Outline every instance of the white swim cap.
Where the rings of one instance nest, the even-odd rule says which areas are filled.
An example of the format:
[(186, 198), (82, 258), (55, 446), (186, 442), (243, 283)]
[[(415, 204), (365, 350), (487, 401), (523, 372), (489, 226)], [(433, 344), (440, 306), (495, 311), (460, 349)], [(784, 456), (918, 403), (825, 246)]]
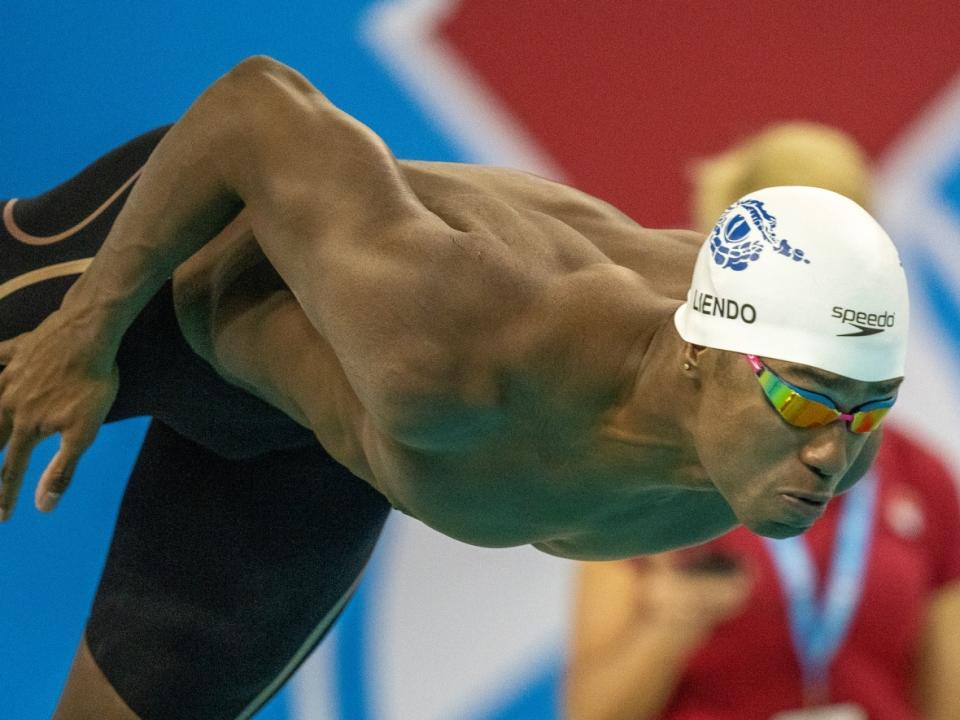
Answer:
[(726, 209), (699, 251), (687, 300), (676, 312), (673, 320), (682, 339), (695, 344), (800, 363), (859, 380), (878, 381), (904, 375), (909, 310), (907, 284), (896, 248), (881, 226), (857, 204), (842, 195), (820, 188), (792, 186), (761, 189), (745, 196)]

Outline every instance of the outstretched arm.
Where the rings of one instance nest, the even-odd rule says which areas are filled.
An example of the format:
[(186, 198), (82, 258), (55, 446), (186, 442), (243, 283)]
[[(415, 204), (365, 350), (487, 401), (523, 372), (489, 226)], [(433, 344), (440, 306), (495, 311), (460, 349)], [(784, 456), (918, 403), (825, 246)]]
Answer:
[[(244, 207), (264, 252), (299, 301), (312, 325), (329, 341), (366, 412), (385, 432), (414, 444), (430, 444), (432, 430), (486, 399), (457, 397), (469, 344), (463, 341), (480, 326), (475, 275), (469, 265), (477, 260), (478, 237), (452, 229), (426, 209), (407, 185), (391, 153), (373, 132), (335, 107), (296, 71), (267, 58), (255, 57), (240, 64), (206, 90), (156, 148), (96, 259), (68, 294), (61, 308), (31, 333), (0, 345), (0, 361), (9, 364), (0, 378), (0, 442), (7, 445), (0, 509), (12, 507), (32, 448), (41, 438), (59, 431), (62, 448), (43, 475), (37, 495), (38, 507), (49, 509), (66, 486), (81, 453), (92, 440), (116, 393), (114, 359), (122, 334), (165, 279)], [(483, 265), (489, 279), (492, 262), (488, 251)], [(503, 288), (488, 288), (502, 298)]]

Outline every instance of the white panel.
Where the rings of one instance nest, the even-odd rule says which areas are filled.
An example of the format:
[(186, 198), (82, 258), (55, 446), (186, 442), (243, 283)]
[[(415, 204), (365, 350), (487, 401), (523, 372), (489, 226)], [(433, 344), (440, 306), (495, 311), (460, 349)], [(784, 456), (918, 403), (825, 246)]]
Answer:
[(956, 349), (944, 335), (924, 298), (912, 263), (918, 252), (931, 253), (938, 262), (940, 271), (952, 279), (953, 291), (960, 300), (960, 221), (945, 208), (933, 192), (938, 178), (960, 159), (960, 80), (959, 76), (908, 129), (883, 157), (877, 168), (875, 195), (875, 213), (901, 250), (911, 287), (911, 335), (906, 378), (892, 421), (927, 440), (955, 468), (960, 468), (960, 445), (956, 441), (954, 403), (959, 399), (955, 391), (947, 398), (944, 393), (955, 387), (960, 364), (955, 356)]
[(334, 629), (301, 667), (290, 684), (290, 720), (349, 720), (338, 715), (338, 698), (335, 680), (336, 647), (338, 640), (338, 631)]
[(572, 564), (543, 554), (529, 547), (497, 550), (477, 548), (453, 541), (410, 519), (398, 515), (375, 595), (376, 632), (375, 665), (378, 669), (378, 720), (447, 720), (490, 705), (491, 699), (515, 692), (517, 676), (527, 677), (538, 662), (554, 653), (566, 636)]
[(442, 130), (461, 147), (465, 160), (525, 170), (548, 178), (562, 180), (562, 171), (494, 95), (460, 59), (456, 53), (451, 51), (432, 30), (456, 5), (455, 0), (391, 0), (374, 6), (364, 21), (363, 34), (366, 42), (398, 79), (429, 113)]

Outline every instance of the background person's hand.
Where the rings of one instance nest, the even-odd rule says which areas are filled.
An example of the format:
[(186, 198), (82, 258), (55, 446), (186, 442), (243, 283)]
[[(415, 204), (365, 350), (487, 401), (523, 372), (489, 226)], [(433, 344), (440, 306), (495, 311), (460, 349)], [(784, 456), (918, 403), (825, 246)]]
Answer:
[(749, 596), (752, 580), (749, 570), (734, 560), (721, 569), (714, 561), (709, 567), (701, 563), (697, 555), (686, 552), (672, 552), (644, 558), (638, 565), (642, 587), (638, 601), (639, 610), (650, 619), (670, 627), (694, 640), (703, 638), (722, 622), (742, 611)]
[(99, 340), (92, 321), (58, 309), (32, 331), (0, 343), (0, 364), (6, 366), (0, 374), (0, 449), (6, 448), (0, 479), (0, 521), (8, 519), (17, 500), (32, 450), (43, 439), (55, 433), (60, 433), (60, 448), (42, 474), (35, 493), (35, 505), (42, 511), (52, 511), (69, 484), (81, 455), (93, 441), (116, 396), (118, 385), (115, 352), (110, 345)]

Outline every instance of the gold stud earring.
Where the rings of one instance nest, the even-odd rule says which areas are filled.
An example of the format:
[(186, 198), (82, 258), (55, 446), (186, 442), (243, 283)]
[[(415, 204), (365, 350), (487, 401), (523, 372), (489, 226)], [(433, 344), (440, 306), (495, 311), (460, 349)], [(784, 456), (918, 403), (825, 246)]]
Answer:
[(692, 365), (688, 362), (684, 362), (682, 366), (684, 371), (688, 371), (691, 370)]

